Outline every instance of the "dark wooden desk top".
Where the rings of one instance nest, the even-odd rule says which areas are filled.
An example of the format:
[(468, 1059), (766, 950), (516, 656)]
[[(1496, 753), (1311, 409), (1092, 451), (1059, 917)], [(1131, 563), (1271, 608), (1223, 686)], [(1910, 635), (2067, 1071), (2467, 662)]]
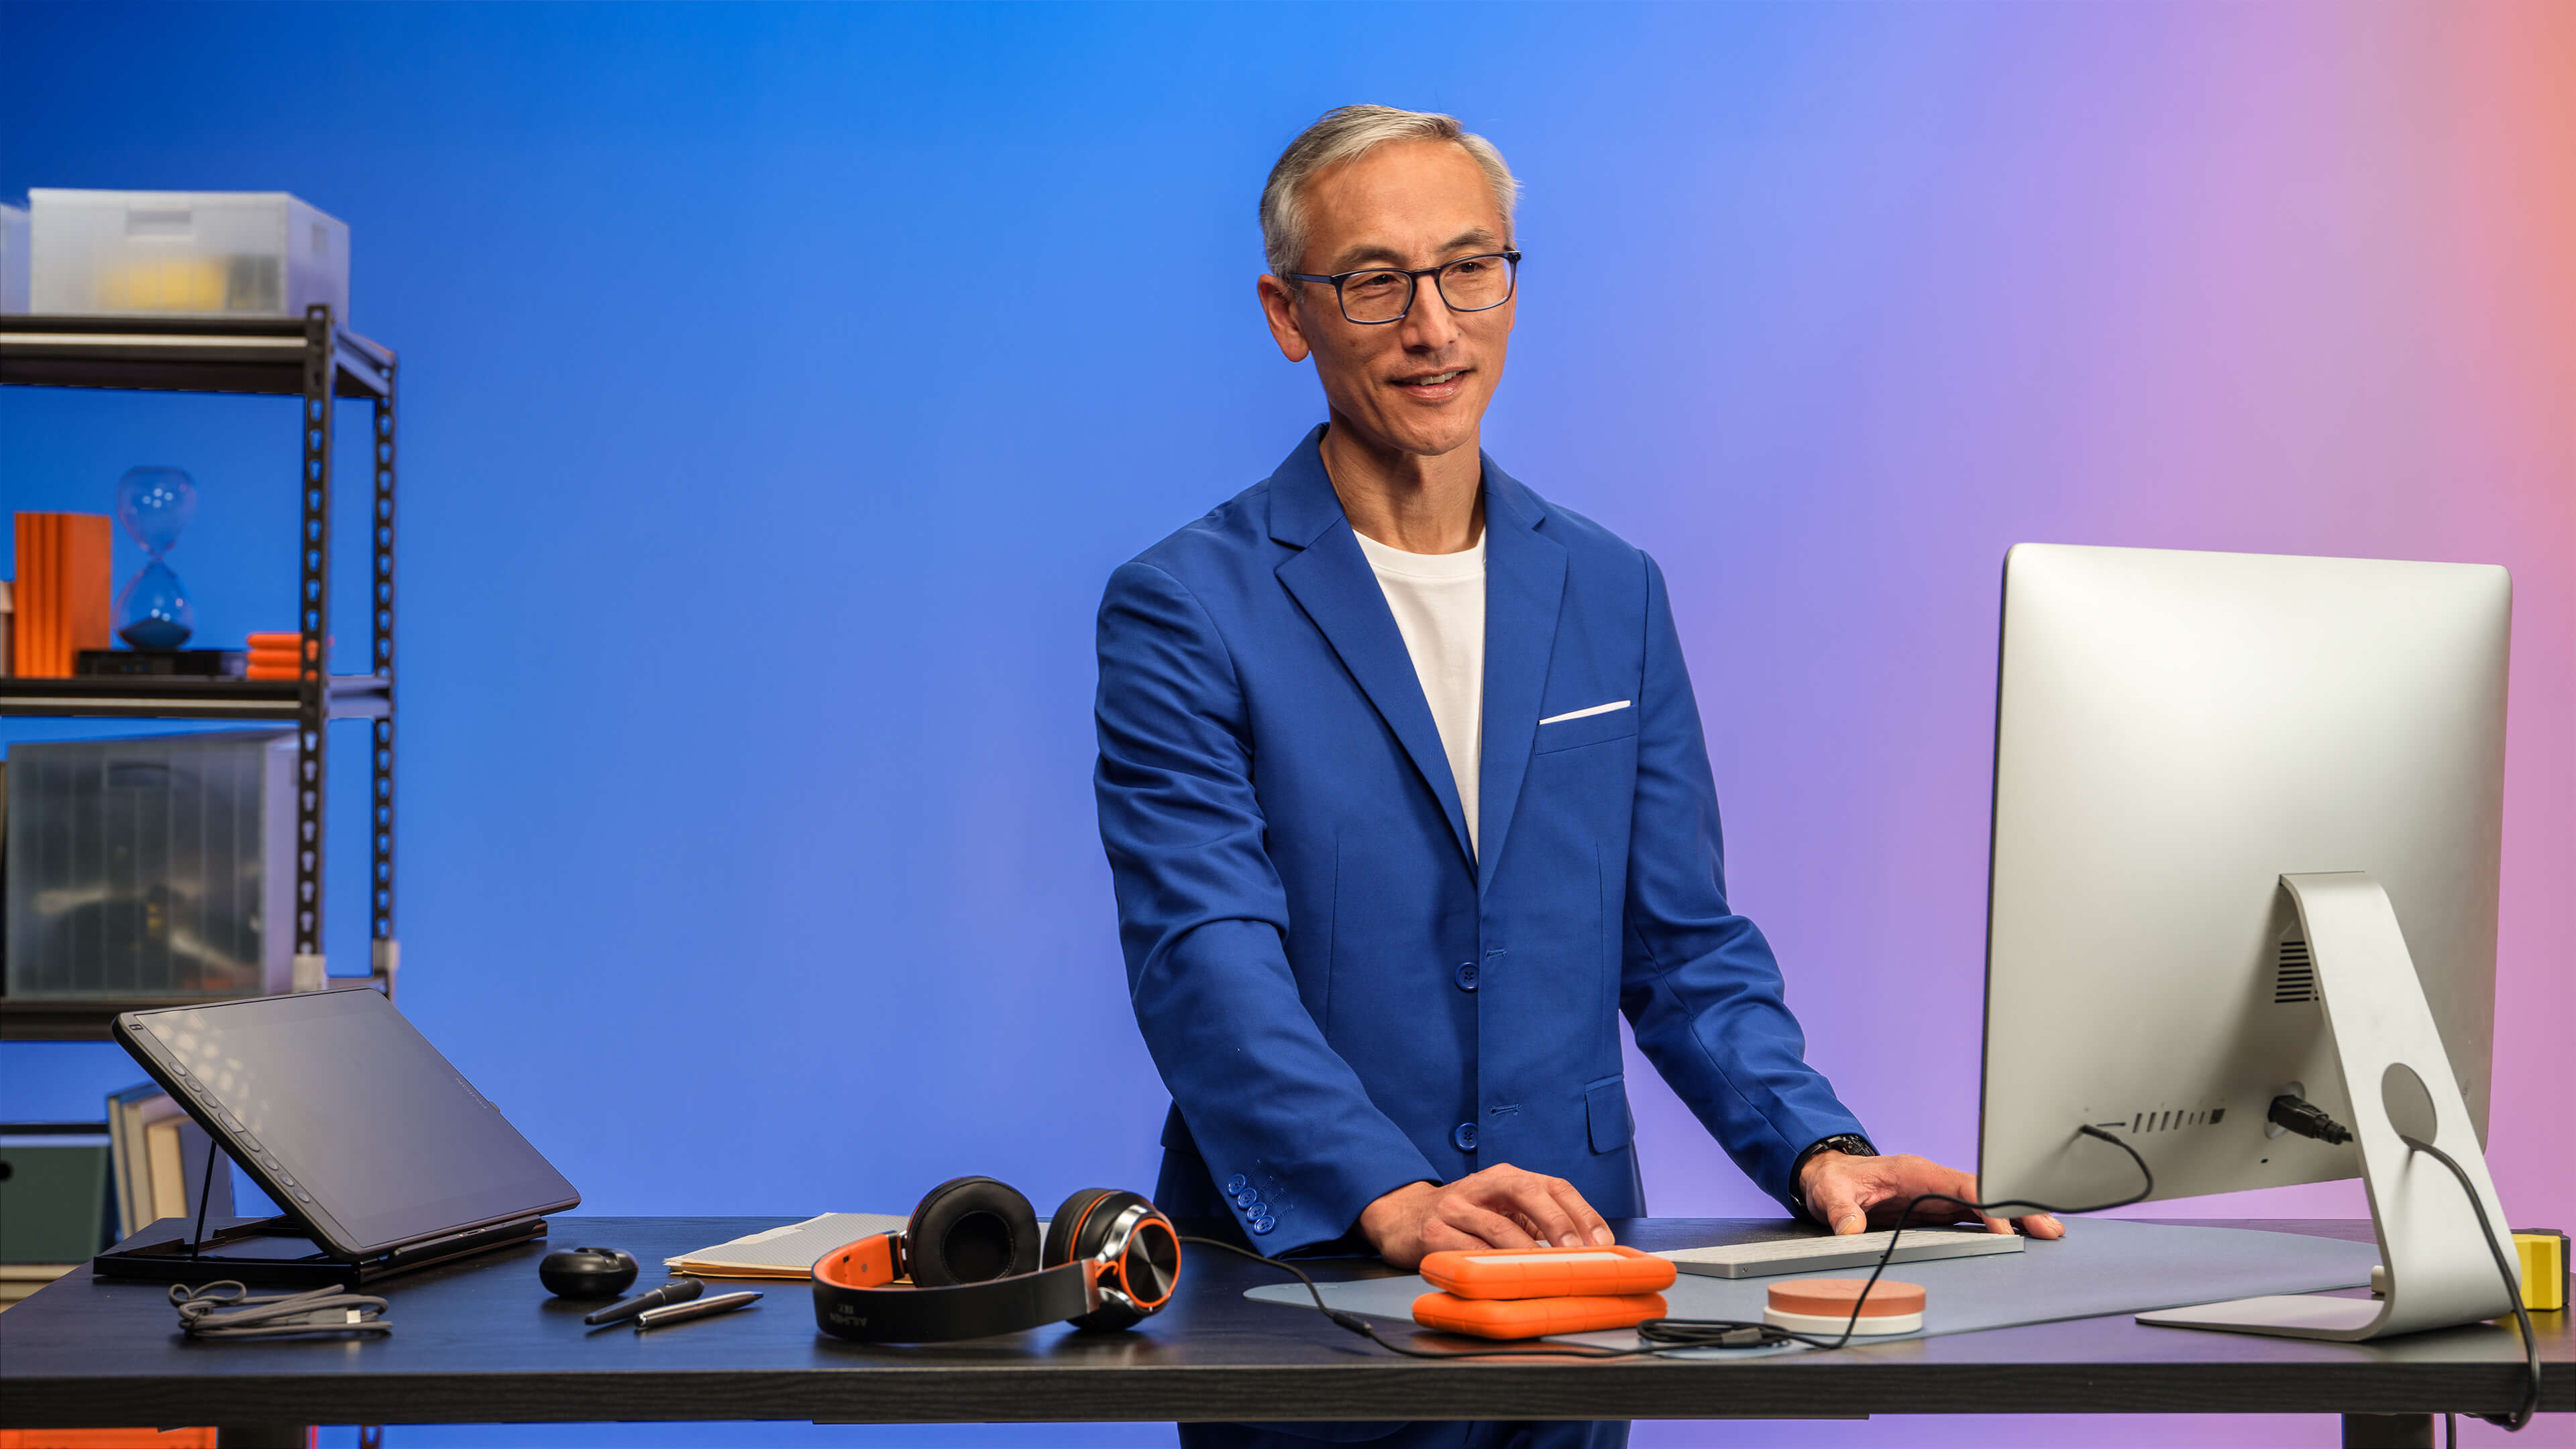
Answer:
[[(585, 1305), (550, 1298), (535, 1280), (543, 1243), (388, 1281), (392, 1335), (375, 1341), (187, 1342), (159, 1285), (97, 1283), (84, 1267), (0, 1315), (0, 1426), (656, 1420), (981, 1421), (1244, 1419), (1855, 1417), (1870, 1413), (2507, 1411), (2521, 1392), (2520, 1348), (2510, 1328), (2475, 1326), (2360, 1346), (2148, 1328), (2118, 1316), (1731, 1363), (1399, 1360), (1307, 1312), (1245, 1300), (1244, 1289), (1277, 1277), (1258, 1265), (1194, 1249), (1175, 1305), (1131, 1334), (1085, 1335), (1058, 1326), (951, 1346), (876, 1347), (820, 1336), (802, 1283), (741, 1284), (770, 1294), (753, 1309), (640, 1334), (624, 1326), (585, 1331)], [(550, 1245), (603, 1244), (634, 1252), (657, 1282), (659, 1260), (787, 1219), (565, 1217), (553, 1221)], [(1622, 1240), (1648, 1249), (1773, 1236), (1780, 1223), (1643, 1218), (1618, 1224)], [(2565, 1312), (2540, 1315), (2550, 1411), (2576, 1410), (2576, 1338)], [(2214, 1223), (2370, 1240), (2367, 1222)], [(1389, 1271), (1371, 1261), (1316, 1263), (1318, 1277), (1371, 1277)]]

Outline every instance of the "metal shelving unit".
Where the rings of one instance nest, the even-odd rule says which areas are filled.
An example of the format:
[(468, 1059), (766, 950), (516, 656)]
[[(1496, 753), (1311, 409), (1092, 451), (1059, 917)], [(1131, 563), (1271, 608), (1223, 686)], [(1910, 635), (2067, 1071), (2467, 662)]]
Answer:
[[(270, 720), (293, 722), (297, 735), (294, 950), (299, 981), (321, 977), (327, 723), (334, 718), (370, 720), (370, 977), (390, 996), (400, 961), (394, 921), (396, 358), (390, 350), (335, 325), (327, 307), (315, 306), (302, 320), (0, 316), (0, 384), (302, 397), (297, 614), (306, 663), (296, 681), (139, 678), (0, 678), (0, 716)], [(370, 674), (328, 675), (335, 398), (372, 402), (373, 480)], [(103, 1039), (115, 1013), (176, 1003), (168, 999), (21, 1001), (0, 997), (0, 1040)]]

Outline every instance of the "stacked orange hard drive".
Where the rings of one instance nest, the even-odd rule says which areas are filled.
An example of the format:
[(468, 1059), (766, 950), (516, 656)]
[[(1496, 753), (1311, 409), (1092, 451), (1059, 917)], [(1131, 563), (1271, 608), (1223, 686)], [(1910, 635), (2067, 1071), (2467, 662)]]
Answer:
[(253, 680), (296, 680), (299, 676), (299, 662), (304, 648), (302, 635), (290, 632), (255, 632), (248, 635), (247, 678)]
[(1495, 1339), (1510, 1339), (1628, 1327), (1667, 1315), (1661, 1291), (1676, 1281), (1673, 1263), (1622, 1245), (1613, 1247), (1447, 1250), (1428, 1255), (1421, 1264), (1422, 1277), (1444, 1291), (1422, 1295), (1412, 1304), (1415, 1321), (1425, 1327)]

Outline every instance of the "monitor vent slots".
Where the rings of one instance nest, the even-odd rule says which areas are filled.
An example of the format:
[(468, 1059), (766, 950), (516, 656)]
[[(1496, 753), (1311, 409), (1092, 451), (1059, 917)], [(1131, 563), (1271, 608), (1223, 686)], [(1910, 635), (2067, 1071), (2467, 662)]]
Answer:
[[(2132, 1136), (2221, 1123), (2226, 1109), (2219, 1108), (2193, 1110), (2157, 1108), (2138, 1113), (2126, 1124)], [(2114, 1127), (2124, 1125), (2114, 1122), (2095, 1125)]]
[(2279, 944), (2276, 969), (2274, 1000), (2276, 1004), (2308, 1003), (2318, 1000), (2314, 967), (2307, 945), (2303, 939), (2286, 938)]

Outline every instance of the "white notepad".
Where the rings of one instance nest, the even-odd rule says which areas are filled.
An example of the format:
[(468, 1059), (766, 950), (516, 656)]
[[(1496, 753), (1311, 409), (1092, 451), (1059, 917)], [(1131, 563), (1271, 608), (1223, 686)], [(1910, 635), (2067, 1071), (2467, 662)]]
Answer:
[(665, 1260), (667, 1269), (695, 1276), (800, 1279), (808, 1276), (816, 1260), (871, 1234), (904, 1230), (907, 1216), (869, 1213), (828, 1213), (797, 1223), (774, 1228)]

